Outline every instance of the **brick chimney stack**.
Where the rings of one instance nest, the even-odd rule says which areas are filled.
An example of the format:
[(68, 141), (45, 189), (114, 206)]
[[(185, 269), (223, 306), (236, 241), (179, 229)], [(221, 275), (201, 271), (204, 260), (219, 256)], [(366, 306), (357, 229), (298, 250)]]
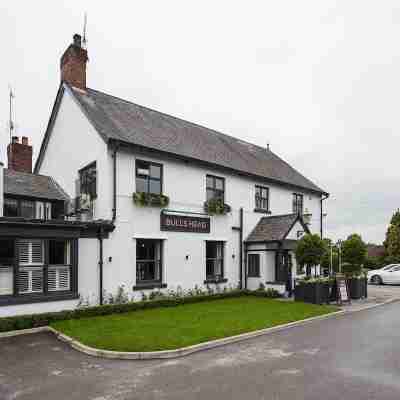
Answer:
[(81, 37), (78, 33), (73, 36), (73, 42), (65, 51), (61, 58), (60, 64), (61, 74), (61, 81), (66, 82), (72, 86), (80, 89), (85, 90), (86, 88), (86, 66), (88, 59), (87, 52), (82, 46), (82, 42)]
[(8, 162), (8, 169), (23, 172), (32, 173), (32, 159), (33, 151), (32, 146), (29, 145), (28, 137), (22, 137), (22, 143), (19, 142), (19, 137), (13, 135), (12, 142), (7, 146)]

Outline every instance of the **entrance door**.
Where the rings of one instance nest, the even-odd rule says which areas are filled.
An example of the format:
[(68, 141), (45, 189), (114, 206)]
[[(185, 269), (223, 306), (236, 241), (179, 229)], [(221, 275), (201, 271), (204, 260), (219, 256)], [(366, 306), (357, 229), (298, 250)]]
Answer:
[(292, 258), (288, 251), (278, 251), (276, 254), (276, 268), (275, 281), (285, 283), (287, 292), (288, 291), (290, 295), (292, 291)]

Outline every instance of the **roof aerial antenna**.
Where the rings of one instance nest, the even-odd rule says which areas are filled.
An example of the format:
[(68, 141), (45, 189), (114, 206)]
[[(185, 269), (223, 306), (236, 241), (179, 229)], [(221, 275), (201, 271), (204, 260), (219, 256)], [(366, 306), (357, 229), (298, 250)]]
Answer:
[(83, 36), (83, 48), (86, 49), (87, 47), (86, 31), (87, 25), (87, 12), (85, 12), (84, 15), (84, 19)]
[(12, 138), (14, 130), (13, 113), (13, 100), (15, 97), (11, 85), (9, 85), (9, 127), (10, 143), (12, 142)]

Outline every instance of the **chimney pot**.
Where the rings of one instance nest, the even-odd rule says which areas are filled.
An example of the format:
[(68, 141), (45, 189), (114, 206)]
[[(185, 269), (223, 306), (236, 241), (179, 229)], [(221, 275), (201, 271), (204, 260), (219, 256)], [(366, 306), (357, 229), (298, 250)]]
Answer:
[(77, 34), (74, 34), (73, 37), (73, 44), (78, 47), (81, 48), (81, 35)]
[(87, 51), (81, 47), (81, 41), (82, 43), (81, 35), (75, 34), (73, 37), (73, 43), (69, 45), (63, 54), (61, 58), (60, 64), (61, 74), (61, 81), (69, 84), (74, 87), (84, 90), (86, 89), (86, 65), (88, 60)]
[(29, 143), (28, 137), (24, 136), (20, 144), (18, 136), (13, 136), (11, 143), (7, 146), (8, 162), (8, 168), (11, 170), (23, 172), (32, 173), (32, 160), (33, 150)]

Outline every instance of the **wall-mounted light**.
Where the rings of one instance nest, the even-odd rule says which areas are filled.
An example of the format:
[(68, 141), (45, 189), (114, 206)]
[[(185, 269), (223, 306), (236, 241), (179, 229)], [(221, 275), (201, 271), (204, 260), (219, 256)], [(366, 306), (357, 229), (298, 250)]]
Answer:
[(235, 259), (235, 254), (232, 254), (232, 259)]
[(185, 258), (187, 261), (189, 259), (189, 255), (186, 255)]
[(111, 264), (112, 260), (112, 256), (109, 256), (108, 258), (108, 262), (110, 262)]

